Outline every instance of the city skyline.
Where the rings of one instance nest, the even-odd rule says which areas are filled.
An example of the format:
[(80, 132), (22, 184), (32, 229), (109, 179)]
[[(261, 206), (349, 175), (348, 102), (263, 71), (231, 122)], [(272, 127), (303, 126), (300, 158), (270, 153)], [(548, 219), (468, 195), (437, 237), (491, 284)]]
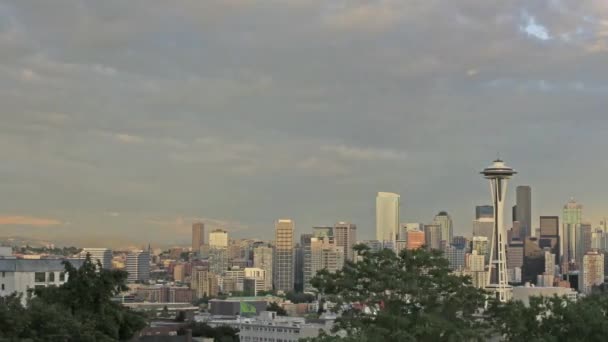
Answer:
[(487, 188), (477, 180), (476, 170), (499, 152), (523, 173), (513, 185), (532, 186), (532, 223), (537, 226), (539, 216), (559, 216), (564, 203), (572, 196), (585, 206), (584, 219), (596, 226), (608, 213), (608, 204), (598, 184), (603, 178), (603, 135), (607, 128), (604, 99), (608, 93), (605, 32), (608, 7), (605, 2), (566, 3), (552, 1), (532, 6), (525, 1), (475, 4), (425, 2), (414, 6), (394, 0), (372, 2), (350, 1), (332, 5), (325, 1), (179, 1), (179, 5), (157, 2), (112, 4), (71, 0), (35, 4), (9, 0), (0, 2), (0, 160), (0, 188), (5, 195), (0, 200), (0, 237), (15, 236), (71, 244), (122, 247), (146, 244), (189, 245), (192, 223), (201, 220), (209, 231), (222, 227), (234, 237), (272, 237), (274, 219), (287, 216), (298, 222), (297, 235), (310, 227), (347, 221), (357, 225), (360, 240), (374, 238), (374, 196), (379, 190), (401, 194), (401, 222), (430, 222), (436, 213), (445, 209), (453, 217), (454, 236), (470, 232), (474, 206), (487, 204)]

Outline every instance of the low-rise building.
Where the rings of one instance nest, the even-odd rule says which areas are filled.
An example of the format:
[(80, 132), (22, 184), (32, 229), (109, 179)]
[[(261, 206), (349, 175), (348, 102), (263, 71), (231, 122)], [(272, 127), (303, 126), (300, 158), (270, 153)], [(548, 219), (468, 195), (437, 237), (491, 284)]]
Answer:
[(543, 297), (564, 296), (572, 300), (577, 300), (577, 293), (574, 289), (561, 287), (537, 287), (533, 286), (529, 285), (518, 287), (512, 287), (512, 299), (522, 301), (524, 305), (528, 306), (531, 297)]

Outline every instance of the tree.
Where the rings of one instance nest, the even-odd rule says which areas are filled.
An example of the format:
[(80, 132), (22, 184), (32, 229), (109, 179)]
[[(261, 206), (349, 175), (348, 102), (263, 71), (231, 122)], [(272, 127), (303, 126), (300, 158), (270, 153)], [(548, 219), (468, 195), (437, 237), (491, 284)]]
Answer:
[(280, 306), (275, 302), (271, 302), (267, 307), (267, 311), (271, 311), (276, 312), (278, 316), (287, 316), (287, 311), (286, 313), (285, 309)]
[(320, 296), (335, 304), (334, 309), (342, 311), (334, 327), (334, 332), (341, 332), (342, 337), (332, 337), (323, 335), (312, 341), (342, 340), (351, 341), (483, 341), (488, 331), (484, 321), (478, 317), (480, 310), (484, 307), (486, 296), (484, 292), (471, 286), (469, 278), (450, 274), (449, 264), (439, 251), (429, 252), (423, 249), (403, 250), (399, 256), (387, 249), (377, 252), (371, 252), (367, 246), (359, 245), (354, 248), (364, 259), (358, 263), (348, 262), (342, 270), (334, 273), (320, 271), (310, 282), (319, 292)]
[(221, 342), (239, 342), (238, 332), (240, 330), (225, 326), (214, 328), (210, 326), (205, 323), (194, 323), (191, 325), (192, 333), (192, 337), (203, 337), (212, 338), (216, 341)]
[(28, 300), (27, 308), (21, 307), (19, 296), (11, 296), (1, 299), (9, 304), (0, 308), (0, 327), (11, 325), (9, 329), (0, 329), (0, 337), (14, 340), (29, 339), (35, 341), (47, 341), (51, 340), (68, 341), (105, 341), (128, 340), (146, 325), (144, 317), (112, 301), (112, 297), (126, 289), (126, 272), (106, 270), (102, 269), (100, 264), (94, 264), (88, 254), (82, 266), (77, 269), (68, 262), (64, 263), (68, 277), (68, 281), (60, 287), (52, 287), (35, 289), (35, 297)]
[(488, 310), (492, 323), (497, 329), (499, 334), (503, 336), (505, 341), (520, 341), (524, 340), (532, 342), (549, 341), (567, 341), (572, 342), (595, 341), (605, 341), (608, 334), (608, 295), (603, 294), (584, 297), (575, 302), (563, 297), (534, 297), (530, 299), (529, 306), (525, 306), (522, 302), (514, 301), (501, 305), (494, 305)]
[(286, 299), (287, 299), (293, 303), (311, 303), (315, 300), (315, 296), (309, 293), (297, 292), (296, 292), (291, 291), (286, 294)]

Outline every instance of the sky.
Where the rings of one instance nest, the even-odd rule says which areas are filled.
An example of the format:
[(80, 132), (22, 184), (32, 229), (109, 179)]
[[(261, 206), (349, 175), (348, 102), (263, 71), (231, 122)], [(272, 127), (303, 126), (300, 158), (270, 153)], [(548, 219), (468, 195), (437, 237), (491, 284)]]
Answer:
[(23, 236), (86, 246), (174, 245), (190, 243), (191, 222), (202, 219), (209, 229), (226, 228), (233, 237), (273, 238), (273, 222), (280, 218), (294, 218), (298, 234), (313, 227), (347, 220), (357, 224), (360, 240), (375, 236), (375, 198), (377, 191), (400, 192), (402, 222), (430, 222), (441, 209), (453, 215), (456, 234), (471, 235), (474, 206), (490, 202), (489, 186), (479, 173), (498, 155), (519, 172), (511, 182), (509, 201), (513, 201), (515, 185), (532, 185), (534, 223), (540, 215), (560, 215), (562, 206), (573, 196), (584, 205), (584, 219), (596, 225), (608, 213), (606, 193), (608, 110), (608, 2), (604, 1), (274, 0), (155, 0), (56, 1), (0, 0), (0, 236)]

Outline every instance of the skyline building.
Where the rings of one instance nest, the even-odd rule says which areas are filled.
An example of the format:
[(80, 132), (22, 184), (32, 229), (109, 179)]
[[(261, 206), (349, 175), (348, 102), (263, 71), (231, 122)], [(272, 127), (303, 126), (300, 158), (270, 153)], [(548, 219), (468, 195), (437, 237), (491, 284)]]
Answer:
[(111, 249), (105, 248), (84, 248), (81, 254), (81, 258), (86, 258), (86, 254), (89, 253), (91, 257), (91, 261), (94, 263), (100, 262), (103, 269), (112, 269), (112, 264), (113, 254)]
[(437, 250), (441, 249), (442, 233), (442, 227), (437, 224), (430, 224), (424, 226), (425, 245), (427, 250), (433, 250), (433, 249)]
[(495, 274), (490, 273), (487, 289), (494, 292), (498, 300), (502, 302), (506, 302), (510, 300), (512, 295), (512, 289), (508, 282), (508, 277), (506, 261), (506, 233), (504, 225), (504, 205), (506, 197), (508, 180), (518, 172), (509, 167), (501, 160), (497, 159), (488, 167), (481, 172), (485, 178), (489, 180), (491, 189), (494, 211), (494, 237), (491, 248), (490, 268)]
[(563, 268), (567, 270), (570, 263), (576, 263), (576, 254), (577, 231), (582, 222), (582, 205), (578, 203), (572, 197), (569, 202), (564, 205), (562, 215), (563, 215), (562, 220), (563, 223), (561, 235), (562, 236), (561, 243), (561, 249), (566, 260), (562, 260)]
[(532, 224), (531, 193), (531, 187), (526, 185), (517, 186), (516, 191), (516, 200), (515, 221), (520, 222), (521, 226), (521, 234), (522, 240), (530, 236), (534, 236)]
[(492, 205), (479, 205), (481, 206), (476, 206), (475, 211), (475, 220), (479, 220), (483, 218), (490, 219), (494, 220), (494, 210)]
[(335, 242), (336, 246), (341, 247), (344, 251), (344, 256), (345, 260), (350, 261), (354, 261), (354, 252), (353, 248), (357, 242), (357, 229), (356, 225), (346, 222), (339, 222), (334, 225), (333, 232)]
[(275, 290), (287, 292), (292, 291), (294, 287), (294, 238), (295, 224), (293, 220), (289, 219), (280, 219), (275, 222), (275, 253), (273, 262), (274, 272), (273, 278)]
[(576, 249), (577, 253), (576, 258), (576, 265), (582, 266), (583, 259), (584, 255), (592, 249), (592, 238), (593, 232), (591, 224), (582, 223), (579, 227), (576, 233)]
[(381, 242), (394, 242), (397, 238), (397, 234), (399, 229), (400, 205), (400, 195), (398, 194), (386, 192), (378, 192), (376, 200), (376, 239)]
[(201, 246), (205, 244), (205, 230), (204, 223), (200, 222), (196, 222), (192, 224), (192, 252), (198, 254), (200, 253), (200, 250)]
[(228, 232), (224, 230), (220, 229), (216, 229), (209, 233), (209, 247), (212, 248), (228, 248), (229, 244)]
[(253, 264), (254, 268), (261, 269), (265, 271), (265, 288), (272, 289), (273, 285), (273, 255), (274, 253), (273, 248), (266, 245), (255, 247), (253, 251)]
[(447, 245), (451, 244), (453, 239), (453, 222), (451, 216), (445, 211), (440, 211), (435, 217), (432, 223), (441, 226), (441, 241), (445, 241)]
[(478, 220), (473, 220), (473, 237), (478, 236), (483, 236), (487, 238), (490, 243), (493, 239), (494, 219), (492, 218), (481, 218)]
[(408, 250), (412, 250), (420, 248), (425, 244), (425, 231), (420, 231), (412, 230), (407, 232), (406, 247)]
[(300, 234), (300, 244), (302, 247), (302, 257), (303, 263), (301, 271), (296, 268), (296, 272), (302, 272), (302, 287), (303, 291), (309, 287), (309, 282), (312, 277), (311, 268), (311, 240), (314, 236), (314, 234), (306, 233), (308, 234)]
[(583, 258), (581, 270), (579, 274), (579, 292), (586, 294), (590, 294), (594, 286), (601, 285), (604, 281), (604, 255), (597, 251), (590, 251), (585, 254)]
[[(315, 276), (318, 271), (325, 269), (330, 272), (335, 272), (343, 268), (345, 259), (344, 254), (344, 249), (336, 245), (335, 241), (333, 241), (328, 237), (312, 237), (310, 244), (311, 255), (310, 260), (310, 272), (311, 278)], [(310, 279), (307, 279), (304, 290), (306, 292), (313, 292), (314, 290), (310, 283)]]
[(545, 248), (549, 248), (556, 258), (555, 262), (559, 265), (559, 261), (561, 260), (561, 256), (559, 233), (559, 216), (540, 216), (540, 227), (539, 246), (544, 249)]
[(137, 282), (147, 282), (150, 278), (150, 255), (148, 251), (132, 251), (127, 254), (126, 263), (126, 271), (128, 272), (128, 276), (127, 281), (132, 283)]

